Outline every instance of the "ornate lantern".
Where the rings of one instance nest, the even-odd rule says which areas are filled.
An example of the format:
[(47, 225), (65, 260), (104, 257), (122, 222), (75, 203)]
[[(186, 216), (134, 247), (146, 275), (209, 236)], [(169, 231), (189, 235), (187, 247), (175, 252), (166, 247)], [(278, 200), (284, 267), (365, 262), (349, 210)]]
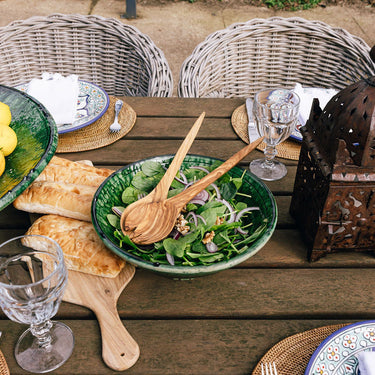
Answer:
[[(309, 120), (301, 130), (303, 139), (292, 199), (290, 213), (295, 219), (309, 247), (308, 259), (314, 261), (327, 253), (346, 250), (363, 251), (375, 251), (375, 75), (348, 86), (333, 97), (323, 111), (320, 107), (318, 99), (314, 99)], [(370, 52), (371, 59), (375, 62), (375, 45)]]

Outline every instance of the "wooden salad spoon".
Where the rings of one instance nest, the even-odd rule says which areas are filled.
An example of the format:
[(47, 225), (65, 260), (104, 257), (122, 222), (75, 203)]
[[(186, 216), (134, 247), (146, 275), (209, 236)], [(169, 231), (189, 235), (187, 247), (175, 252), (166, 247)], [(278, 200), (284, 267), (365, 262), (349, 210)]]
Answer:
[(129, 216), (125, 215), (124, 219), (121, 223), (121, 227), (124, 234), (129, 236), (134, 243), (141, 244), (151, 244), (159, 241), (167, 237), (173, 229), (177, 218), (184, 206), (200, 192), (227, 172), (252, 151), (261, 143), (264, 137), (261, 137), (243, 148), (214, 170), (182, 192), (168, 199), (154, 200), (147, 201), (148, 203), (138, 206), (136, 210), (132, 210)]
[(199, 130), (205, 116), (205, 112), (203, 112), (196, 121), (190, 130), (174, 157), (168, 169), (158, 184), (149, 194), (126, 207), (121, 216), (120, 220), (120, 224), (122, 232), (127, 235), (136, 243), (142, 244), (146, 242), (138, 242), (136, 239), (140, 233), (138, 232), (137, 227), (142, 224), (142, 227), (146, 227), (153, 224), (153, 212), (157, 212), (160, 205), (167, 200), (168, 193), (170, 186), (176, 175)]

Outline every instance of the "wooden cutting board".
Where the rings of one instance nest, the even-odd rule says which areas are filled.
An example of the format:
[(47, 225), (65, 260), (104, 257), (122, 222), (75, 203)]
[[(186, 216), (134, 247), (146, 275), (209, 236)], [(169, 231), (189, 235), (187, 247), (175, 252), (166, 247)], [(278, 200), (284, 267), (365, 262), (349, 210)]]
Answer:
[(124, 268), (116, 278), (108, 278), (91, 275), (75, 271), (68, 271), (68, 284), (63, 297), (64, 301), (84, 306), (92, 310), (96, 315), (100, 326), (102, 339), (102, 356), (105, 363), (111, 368), (118, 371), (125, 370), (135, 364), (139, 357), (140, 353), (139, 346), (128, 332), (120, 320), (117, 309), (117, 301), (122, 291), (133, 277), (135, 273), (135, 267), (127, 263)]

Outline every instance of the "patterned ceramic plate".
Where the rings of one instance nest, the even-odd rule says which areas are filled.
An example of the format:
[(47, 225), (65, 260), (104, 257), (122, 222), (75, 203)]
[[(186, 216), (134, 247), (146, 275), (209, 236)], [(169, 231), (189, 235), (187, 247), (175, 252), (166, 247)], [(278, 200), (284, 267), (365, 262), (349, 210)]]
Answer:
[[(79, 95), (77, 103), (77, 112), (75, 121), (71, 124), (58, 125), (58, 133), (60, 134), (74, 131), (89, 125), (101, 117), (107, 109), (109, 104), (109, 98), (106, 92), (98, 86), (92, 83), (80, 80), (79, 81)], [(14, 87), (24, 92), (27, 92), (28, 83)]]
[(318, 347), (311, 358), (305, 371), (305, 375), (354, 375), (358, 374), (358, 360), (356, 356), (360, 351), (375, 351), (375, 321), (365, 321), (346, 326), (340, 329), (325, 339)]

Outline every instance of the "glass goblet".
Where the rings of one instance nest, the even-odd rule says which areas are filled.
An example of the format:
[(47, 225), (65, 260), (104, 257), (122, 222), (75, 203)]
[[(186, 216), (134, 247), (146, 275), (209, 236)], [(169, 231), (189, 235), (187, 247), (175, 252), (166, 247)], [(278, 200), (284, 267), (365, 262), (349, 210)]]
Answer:
[(67, 282), (67, 272), (64, 261), (62, 249), (55, 241), (47, 237), (38, 235), (26, 235), (11, 239), (0, 245), (0, 305), (5, 314), (12, 320), (18, 323), (31, 325), (19, 338), (15, 348), (15, 357), (19, 365), (25, 370), (36, 373), (44, 373), (55, 369), (63, 364), (71, 355), (74, 345), (74, 337), (72, 331), (65, 324), (49, 320), (57, 313)]
[(259, 92), (255, 95), (253, 109), (255, 122), (256, 122), (258, 132), (262, 137), (264, 134), (264, 141), (266, 145), (264, 152), (265, 158), (255, 160), (250, 163), (250, 171), (263, 180), (271, 181), (280, 179), (286, 175), (287, 170), (284, 164), (278, 161), (274, 160), (277, 153), (276, 146), (289, 137), (295, 128), (297, 120), (300, 100), (298, 96), (293, 91), (285, 89), (266, 89)]

